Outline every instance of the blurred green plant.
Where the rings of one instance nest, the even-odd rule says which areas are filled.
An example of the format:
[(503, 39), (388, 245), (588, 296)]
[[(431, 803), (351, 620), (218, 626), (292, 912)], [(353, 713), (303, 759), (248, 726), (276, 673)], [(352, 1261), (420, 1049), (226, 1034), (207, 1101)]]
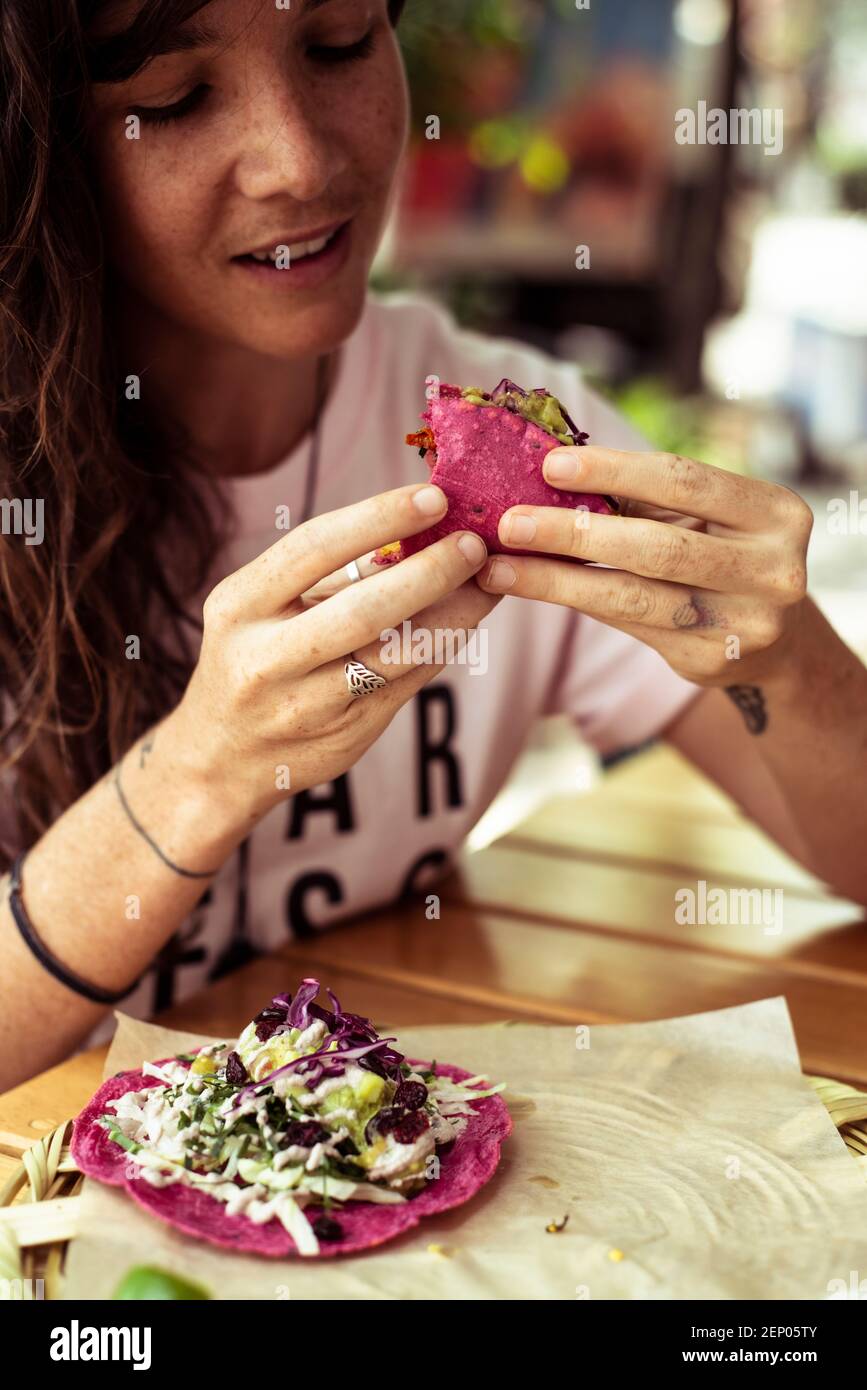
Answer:
[(641, 377), (615, 389), (604, 381), (594, 380), (588, 382), (593, 388), (612, 402), (624, 417), (635, 426), (656, 449), (694, 459), (729, 470), (740, 471), (738, 461), (708, 427), (708, 402), (700, 396), (677, 397), (656, 377)]
[(414, 2), (410, 0), (402, 17), (399, 31), (403, 48), (415, 57), (422, 55), (432, 36), (448, 36), (459, 35), (475, 44), (484, 45), (506, 42), (521, 43), (527, 38), (530, 8), (525, 0), (438, 0), (435, 5)]
[(436, 4), (415, 3), (410, 2), (403, 15), (398, 33), (404, 57), (412, 100), (414, 128), (421, 129), (427, 116), (435, 112), (450, 129), (466, 129), (471, 122), (462, 95), (472, 83), (474, 65), (484, 57), (484, 50), (499, 47), (522, 49), (530, 41), (534, 27), (534, 8), (524, 0), (437, 0)]
[(524, 152), (533, 133), (526, 117), (516, 114), (505, 117), (483, 121), (472, 130), (469, 141), (469, 152), (475, 162), (485, 168), (494, 169), (501, 168), (515, 162)]

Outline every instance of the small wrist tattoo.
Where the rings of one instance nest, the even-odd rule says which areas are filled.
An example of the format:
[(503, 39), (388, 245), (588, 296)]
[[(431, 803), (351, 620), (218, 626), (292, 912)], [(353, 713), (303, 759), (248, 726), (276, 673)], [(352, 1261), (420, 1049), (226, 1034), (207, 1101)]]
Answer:
[(743, 717), (748, 731), (753, 735), (761, 735), (768, 728), (768, 713), (765, 698), (760, 688), (753, 685), (734, 685), (725, 688), (725, 692), (740, 711)]
[(121, 763), (115, 767), (114, 784), (122, 807), (130, 823), (136, 831), (146, 842), (163, 863), (175, 873), (186, 878), (199, 879), (212, 878), (219, 870), (195, 871), (184, 868), (174, 863), (161, 849), (137, 819), (132, 810), (124, 793), (121, 783)]

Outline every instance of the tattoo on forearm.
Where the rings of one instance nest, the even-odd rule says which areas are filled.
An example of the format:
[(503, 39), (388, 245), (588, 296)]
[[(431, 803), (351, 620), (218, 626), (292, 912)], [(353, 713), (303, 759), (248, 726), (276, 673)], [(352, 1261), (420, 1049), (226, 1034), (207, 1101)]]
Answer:
[(768, 727), (768, 713), (765, 698), (760, 688), (752, 685), (734, 685), (725, 688), (725, 692), (741, 712), (748, 730), (752, 735), (761, 735)]
[(163, 863), (175, 873), (186, 878), (201, 879), (212, 878), (219, 870), (192, 871), (175, 864), (161, 849), (136, 818), (125, 796), (121, 783), (121, 766), (119, 762), (114, 771), (114, 783), (119, 800), (130, 823), (136, 831), (146, 842)]

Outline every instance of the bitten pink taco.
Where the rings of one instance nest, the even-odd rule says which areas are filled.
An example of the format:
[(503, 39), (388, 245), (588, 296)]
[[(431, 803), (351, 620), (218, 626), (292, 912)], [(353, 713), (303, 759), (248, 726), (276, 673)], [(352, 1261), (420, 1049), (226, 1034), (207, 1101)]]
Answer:
[(497, 1086), (452, 1065), (409, 1061), (364, 1018), (344, 1011), (330, 990), (331, 1009), (316, 1003), (320, 982), (306, 978), (294, 995), (278, 994), (235, 1039), (119, 1074), (105, 1083), (75, 1122), (71, 1153), (84, 1174), (124, 1188), (141, 1207), (185, 1233), (224, 1247), (276, 1257), (357, 1253), (395, 1237), (423, 1219), (467, 1201), (491, 1178), (498, 1164), (501, 1145), (511, 1131), (511, 1118)]
[[(504, 378), (492, 392), (444, 384), (422, 415), (423, 430), (407, 436), (407, 443), (418, 447), (432, 471), (430, 479), (447, 494), (450, 506), (445, 517), (427, 530), (377, 551), (375, 559), (382, 564), (391, 563), (422, 550), (438, 539), (457, 530), (470, 530), (482, 537), (490, 553), (503, 551), (497, 532), (500, 519), (509, 508), (518, 504), (588, 510), (605, 514), (620, 511), (614, 498), (562, 490), (547, 483), (541, 470), (545, 456), (556, 447), (584, 445), (590, 436), (579, 430), (560, 401), (543, 387), (528, 391)], [(510, 547), (511, 554), (539, 554)]]

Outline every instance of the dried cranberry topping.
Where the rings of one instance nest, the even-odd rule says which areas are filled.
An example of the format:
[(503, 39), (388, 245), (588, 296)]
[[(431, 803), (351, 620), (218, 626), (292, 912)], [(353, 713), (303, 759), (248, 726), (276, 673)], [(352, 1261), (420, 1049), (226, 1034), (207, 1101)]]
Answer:
[(257, 1014), (254, 1020), (256, 1024), (256, 1037), (263, 1042), (269, 1040), (273, 1035), (286, 1021), (289, 1008), (277, 1007), (268, 1007)]
[(429, 1126), (429, 1120), (421, 1110), (406, 1110), (398, 1106), (384, 1107), (369, 1121), (365, 1131), (365, 1136), (369, 1144), (385, 1134), (392, 1133), (397, 1142), (407, 1144), (414, 1142)]
[(365, 1129), (365, 1137), (370, 1144), (377, 1138), (386, 1134), (394, 1129), (404, 1115), (404, 1111), (398, 1107), (384, 1107), (369, 1121)]
[(281, 1147), (296, 1146), (306, 1148), (311, 1148), (317, 1143), (322, 1142), (329, 1137), (329, 1132), (315, 1121), (291, 1121), (281, 1137)]
[(320, 1215), (312, 1222), (312, 1229), (317, 1238), (324, 1241), (334, 1241), (342, 1239), (344, 1235), (343, 1229), (337, 1221), (328, 1216)]
[(370, 1071), (384, 1079), (388, 1079), (388, 1073), (385, 1065), (382, 1059), (372, 1052), (360, 1058), (358, 1064), (362, 1069)]
[(407, 1113), (394, 1128), (393, 1133), (394, 1139), (400, 1144), (412, 1144), (430, 1125), (427, 1117), (422, 1111), (414, 1110)]
[(398, 1086), (394, 1098), (394, 1104), (411, 1111), (421, 1110), (427, 1099), (428, 1093), (427, 1087), (422, 1083), (417, 1081), (402, 1081)]
[(226, 1079), (231, 1085), (241, 1086), (246, 1084), (249, 1079), (249, 1074), (243, 1062), (237, 1052), (233, 1051), (228, 1056), (226, 1067)]

